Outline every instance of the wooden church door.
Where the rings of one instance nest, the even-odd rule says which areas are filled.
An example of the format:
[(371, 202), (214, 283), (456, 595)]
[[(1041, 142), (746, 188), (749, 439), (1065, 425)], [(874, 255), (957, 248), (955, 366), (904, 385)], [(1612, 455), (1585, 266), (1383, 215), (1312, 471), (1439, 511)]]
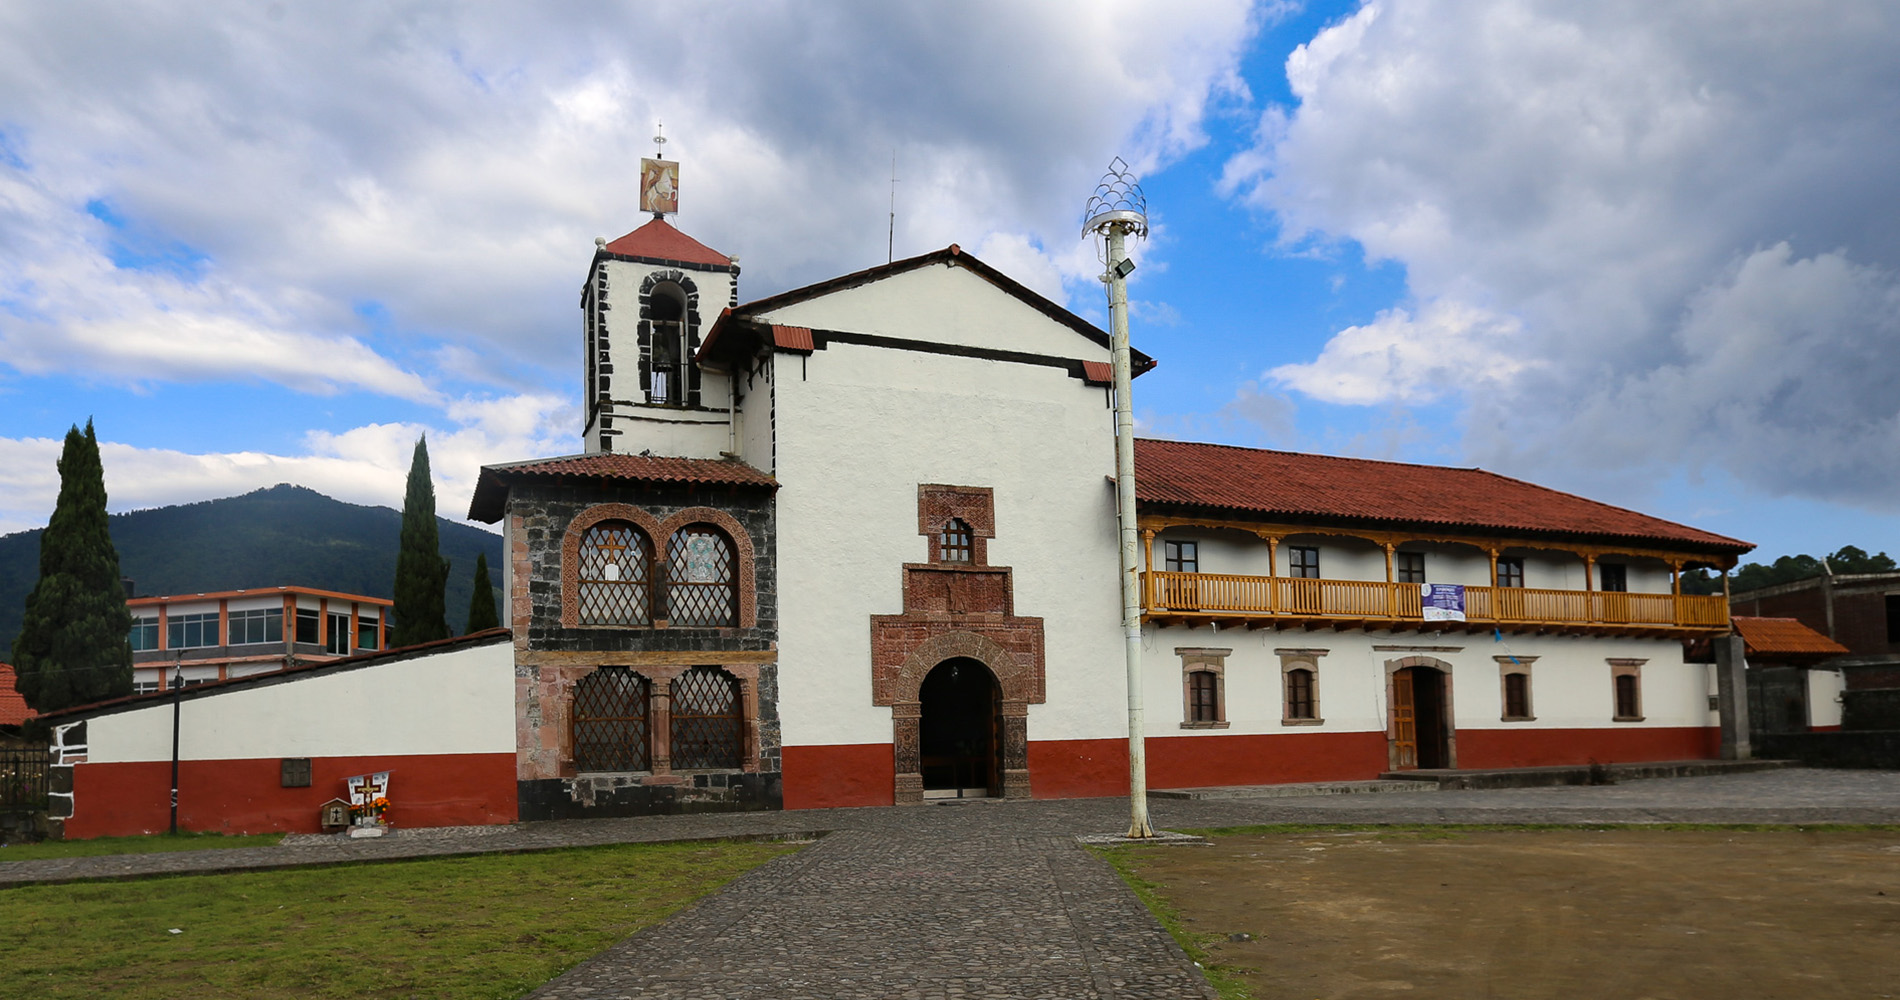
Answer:
[(1392, 678), (1392, 707), (1394, 722), (1394, 753), (1393, 766), (1397, 769), (1415, 769), (1418, 765), (1414, 673), (1411, 668), (1395, 671)]

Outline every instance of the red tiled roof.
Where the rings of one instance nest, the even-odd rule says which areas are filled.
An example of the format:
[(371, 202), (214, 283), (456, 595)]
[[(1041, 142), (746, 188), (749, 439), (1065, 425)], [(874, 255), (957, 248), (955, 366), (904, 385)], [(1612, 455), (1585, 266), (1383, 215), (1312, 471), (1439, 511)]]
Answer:
[(0, 726), (17, 726), (34, 717), (35, 713), (28, 705), (24, 697), (15, 690), (15, 681), (16, 677), (13, 667), (4, 663), (0, 663)]
[(673, 483), (732, 486), (777, 489), (775, 478), (740, 461), (651, 456), (608, 452), (562, 457), (511, 464), (482, 467), (471, 502), (469, 518), (491, 524), (503, 516), (507, 481), (526, 478), (577, 478), (645, 483)]
[(1793, 618), (1732, 616), (1734, 630), (1744, 638), (1746, 656), (1760, 655), (1770, 659), (1783, 657), (1808, 658), (1840, 656), (1850, 652), (1846, 647)]
[(1136, 442), (1137, 497), (1142, 503), (1218, 509), (1290, 520), (1309, 518), (1440, 526), (1481, 531), (1636, 540), (1737, 554), (1752, 548), (1752, 544), (1474, 468), (1451, 468), (1144, 438)]
[(731, 266), (731, 260), (728, 256), (710, 248), (679, 231), (663, 219), (657, 218), (604, 246), (607, 252), (620, 255), (716, 266)]
[(816, 348), (812, 332), (809, 328), (778, 325), (772, 325), (771, 330), (775, 348), (792, 351), (814, 352)]
[(1105, 362), (1083, 361), (1084, 379), (1086, 384), (1095, 385), (1111, 385), (1114, 380), (1112, 364)]

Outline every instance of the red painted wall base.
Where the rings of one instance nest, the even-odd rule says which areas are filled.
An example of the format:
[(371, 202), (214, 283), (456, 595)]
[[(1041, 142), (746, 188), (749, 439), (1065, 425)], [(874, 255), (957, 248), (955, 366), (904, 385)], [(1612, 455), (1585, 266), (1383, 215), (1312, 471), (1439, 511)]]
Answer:
[[(179, 826), (182, 831), (241, 834), (281, 832), (319, 832), (319, 806), (333, 798), (347, 798), (345, 778), (380, 771), (391, 772), (391, 822), (399, 828), (508, 823), (516, 821), (516, 761), (514, 753), (313, 758), (310, 788), (282, 788), (279, 758), (180, 762)], [(65, 822), (65, 836), (73, 839), (163, 832), (169, 828), (170, 761), (78, 764), (74, 772), (74, 815)]]
[(781, 750), (783, 803), (785, 809), (873, 806), (894, 805), (895, 758), (892, 744), (865, 744), (861, 745), (787, 746)]
[[(1388, 770), (1387, 742), (1384, 732), (1153, 737), (1146, 741), (1149, 786), (1157, 789), (1371, 779)], [(1491, 768), (1705, 759), (1719, 757), (1718, 729), (1630, 727), (1596, 729), (1460, 729), (1456, 735), (1460, 768)], [(890, 744), (786, 747), (783, 752), (784, 803), (787, 809), (889, 805), (893, 802), (894, 760)], [(1128, 793), (1127, 744), (1122, 739), (1034, 741), (1027, 744), (1031, 789), (1036, 798), (1124, 796)]]

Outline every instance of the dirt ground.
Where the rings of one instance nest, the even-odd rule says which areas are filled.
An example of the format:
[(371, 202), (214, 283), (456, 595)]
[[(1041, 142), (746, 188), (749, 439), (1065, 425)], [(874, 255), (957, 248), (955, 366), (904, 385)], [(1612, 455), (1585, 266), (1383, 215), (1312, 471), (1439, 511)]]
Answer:
[(1148, 848), (1129, 852), (1136, 874), (1153, 882), (1209, 953), (1205, 961), (1234, 967), (1258, 1000), (1410, 997), (1611, 998), (1795, 998), (1900, 996), (1900, 832), (1620, 830), (1318, 832), (1218, 837), (1206, 848)]

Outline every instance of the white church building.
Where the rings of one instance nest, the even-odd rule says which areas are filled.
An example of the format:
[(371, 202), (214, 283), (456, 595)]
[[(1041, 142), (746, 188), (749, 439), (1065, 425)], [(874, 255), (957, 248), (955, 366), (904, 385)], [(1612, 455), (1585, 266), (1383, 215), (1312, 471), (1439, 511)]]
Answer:
[[(484, 468), (469, 516), (502, 526), (509, 555), (506, 622), (514, 632), (519, 808), (522, 819), (703, 809), (903, 804), (938, 795), (1067, 797), (1127, 793), (1125, 711), (1107, 334), (955, 246), (740, 305), (735, 259), (698, 243), (660, 216), (597, 249), (583, 284), (586, 453)], [(1711, 668), (1683, 661), (1683, 640), (1728, 631), (1724, 598), (1681, 595), (1683, 570), (1731, 566), (1749, 544), (1486, 472), (1146, 439), (1137, 443), (1140, 527), (1145, 546), (1143, 653), (1151, 788), (1362, 778), (1393, 770), (1684, 759), (1715, 756), (1718, 745)], [(1137, 375), (1155, 363), (1136, 351)]]
[[(70, 837), (166, 829), (176, 773), (179, 828), (236, 832), (318, 829), (319, 808), (354, 775), (388, 772), (394, 822), (409, 827), (688, 811), (911, 804), (936, 796), (1071, 797), (1127, 794), (1127, 724), (1108, 336), (954, 245), (741, 305), (735, 259), (695, 241), (659, 215), (619, 240), (598, 242), (583, 283), (585, 453), (484, 467), (468, 515), (502, 527), (506, 553), (504, 630), (56, 712), (55, 814)], [(1739, 706), (1718, 703), (1717, 667), (1685, 661), (1685, 642), (1731, 632), (1725, 598), (1681, 594), (1683, 571), (1731, 567), (1750, 544), (1487, 472), (1162, 440), (1136, 441), (1148, 786), (1166, 788), (1372, 778), (1388, 771), (1712, 759)], [(1137, 375), (1156, 362), (1135, 351)]]

